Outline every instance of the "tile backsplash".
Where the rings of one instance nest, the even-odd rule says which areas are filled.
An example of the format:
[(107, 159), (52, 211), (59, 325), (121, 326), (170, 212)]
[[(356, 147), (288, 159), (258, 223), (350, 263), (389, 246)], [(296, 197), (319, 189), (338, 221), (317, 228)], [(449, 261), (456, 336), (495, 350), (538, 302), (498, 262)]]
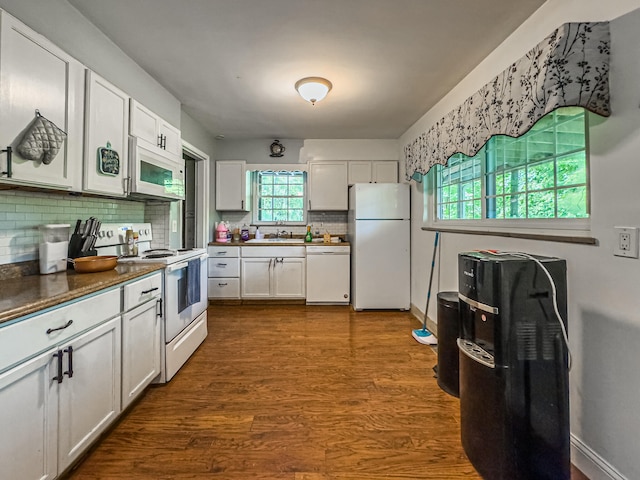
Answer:
[[(343, 235), (347, 233), (347, 212), (310, 212), (308, 215), (308, 224), (312, 226), (312, 232), (315, 236), (316, 232), (322, 234), (326, 231), (333, 235)], [(228, 223), (232, 229), (235, 227), (242, 228), (243, 224), (251, 225), (252, 213), (236, 212), (223, 212), (222, 216), (222, 220)], [(306, 232), (306, 226), (299, 225), (291, 226), (285, 225), (283, 226), (261, 226), (260, 229), (263, 234), (268, 235), (274, 233), (279, 230), (283, 230), (293, 233), (293, 235), (304, 235)], [(250, 232), (252, 236), (255, 232), (255, 226), (250, 226)]]
[(16, 190), (0, 191), (0, 265), (38, 259), (38, 245), (42, 241), (38, 226), (45, 224), (70, 224), (72, 230), (77, 219), (85, 219), (93, 215), (104, 223), (125, 222), (145, 222), (145, 203), (125, 200), (74, 196), (56, 193), (33, 192)]

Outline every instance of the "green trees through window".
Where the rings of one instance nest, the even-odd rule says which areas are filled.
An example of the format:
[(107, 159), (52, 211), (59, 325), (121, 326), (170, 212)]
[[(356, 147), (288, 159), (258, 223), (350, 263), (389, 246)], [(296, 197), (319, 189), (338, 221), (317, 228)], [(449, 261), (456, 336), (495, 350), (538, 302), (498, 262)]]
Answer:
[(589, 216), (587, 141), (586, 135), (587, 129), (585, 112), (582, 108), (566, 107), (550, 113), (538, 121), (528, 133), (518, 138), (503, 136), (493, 136), (473, 158), (460, 154), (452, 155), (446, 167), (437, 166), (436, 171), (437, 206), (436, 211), (438, 220), (485, 219), (585, 218)]
[(304, 206), (305, 190), (304, 173), (300, 171), (256, 171), (255, 176), (255, 196), (257, 205), (255, 223), (275, 223), (280, 222), (289, 223), (296, 222), (305, 223)]

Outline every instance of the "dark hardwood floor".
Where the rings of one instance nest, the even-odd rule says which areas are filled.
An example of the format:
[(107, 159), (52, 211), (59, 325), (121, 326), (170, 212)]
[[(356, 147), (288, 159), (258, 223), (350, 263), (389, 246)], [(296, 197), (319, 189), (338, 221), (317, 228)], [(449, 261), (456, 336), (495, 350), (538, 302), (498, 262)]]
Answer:
[[(481, 479), (467, 459), (460, 444), (459, 400), (440, 390), (431, 370), (438, 360), (430, 347), (416, 343), (410, 335), (417, 324), (410, 314), (401, 312), (353, 312), (347, 307), (313, 307), (282, 305), (220, 306), (209, 307), (209, 337), (168, 385), (151, 387), (91, 453), (66, 477), (75, 480), (209, 479), (242, 480), (306, 480)], [(573, 479), (586, 479), (574, 471)]]

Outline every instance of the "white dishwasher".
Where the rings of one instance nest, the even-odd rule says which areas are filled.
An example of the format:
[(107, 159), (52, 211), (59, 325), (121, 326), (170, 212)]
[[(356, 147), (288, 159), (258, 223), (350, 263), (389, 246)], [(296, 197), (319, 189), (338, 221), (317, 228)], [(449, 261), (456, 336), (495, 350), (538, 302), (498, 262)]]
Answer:
[(321, 244), (319, 245), (307, 245), (306, 250), (306, 268), (307, 272), (306, 291), (306, 304), (349, 304), (350, 300), (350, 245)]

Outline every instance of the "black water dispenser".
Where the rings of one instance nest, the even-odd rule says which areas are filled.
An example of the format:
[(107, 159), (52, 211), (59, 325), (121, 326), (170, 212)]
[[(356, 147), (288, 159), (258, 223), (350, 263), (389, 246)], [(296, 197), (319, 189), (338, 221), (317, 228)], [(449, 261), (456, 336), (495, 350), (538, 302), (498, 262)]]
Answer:
[[(459, 253), (459, 301), (461, 329), (458, 341), (460, 378), (461, 440), (468, 458), (485, 480), (570, 480), (570, 449), (568, 371), (568, 355), (560, 321), (566, 326), (566, 262), (562, 259), (520, 254), (499, 254), (487, 252)], [(554, 308), (554, 285), (556, 293), (558, 316)]]

